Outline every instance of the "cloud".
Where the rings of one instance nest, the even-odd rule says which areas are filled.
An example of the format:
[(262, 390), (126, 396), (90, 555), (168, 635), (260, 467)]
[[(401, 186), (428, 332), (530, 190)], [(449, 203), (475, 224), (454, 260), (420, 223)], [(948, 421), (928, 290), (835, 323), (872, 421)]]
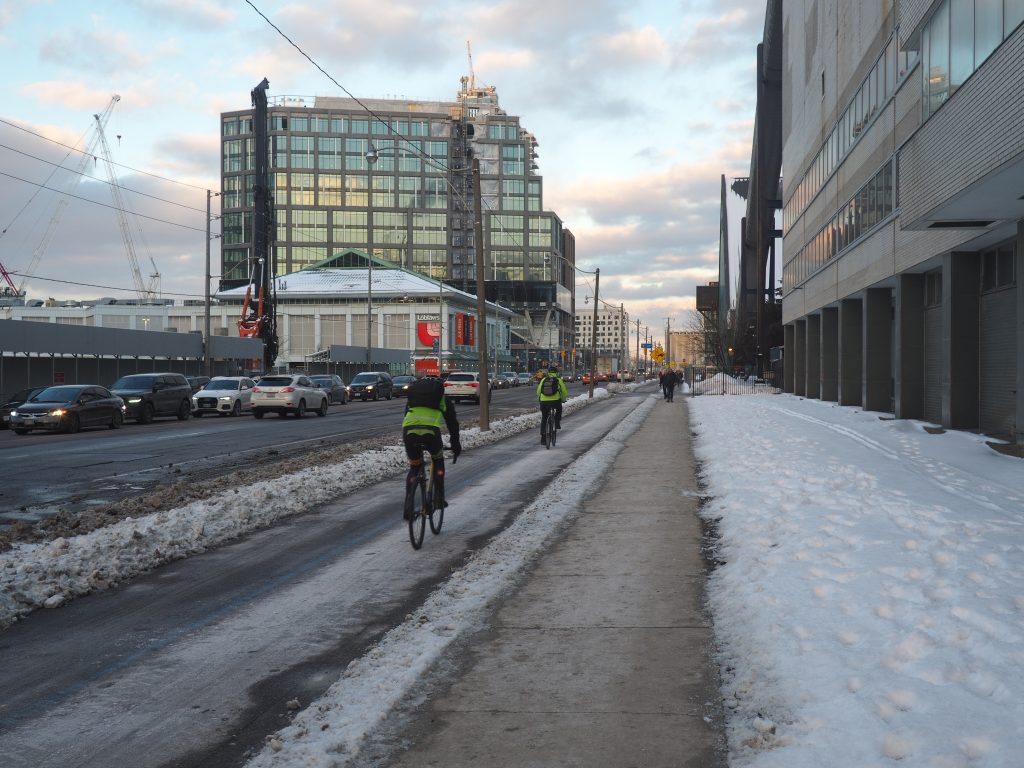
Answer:
[(102, 18), (94, 16), (92, 20), (94, 29), (83, 31), (53, 33), (41, 42), (39, 52), (40, 58), (45, 62), (54, 63), (79, 71), (83, 70), (108, 75), (139, 72), (148, 68), (153, 60), (153, 55), (143, 55), (133, 46), (134, 37), (126, 32), (110, 32)]
[(617, 67), (666, 63), (670, 54), (670, 46), (657, 29), (652, 26), (646, 26), (641, 28), (626, 30), (597, 41), (594, 47), (594, 52), (606, 67)]
[[(111, 92), (93, 89), (79, 82), (50, 80), (28, 83), (20, 88), (20, 92), (40, 103), (63, 106), (76, 110), (83, 110), (93, 114), (100, 111), (108, 105), (113, 95)], [(153, 100), (148, 89), (124, 90), (118, 94), (121, 98), (116, 109), (120, 111), (148, 108)]]
[(201, 134), (178, 135), (158, 141), (153, 148), (155, 153), (151, 161), (153, 167), (178, 180), (185, 181), (217, 191), (220, 187), (219, 174), (219, 161), (221, 149), (219, 136), (213, 132)]
[(689, 68), (696, 64), (715, 62), (720, 66), (722, 61), (731, 59), (752, 66), (757, 44), (760, 40), (759, 32), (763, 27), (763, 13), (758, 16), (749, 9), (749, 3), (744, 2), (732, 9), (727, 2), (717, 16), (699, 19), (691, 28), (692, 33), (682, 38), (674, 47), (674, 66), (679, 69)]
[(206, 0), (137, 0), (134, 4), (136, 10), (149, 14), (162, 25), (169, 22), (185, 27), (191, 32), (219, 32), (237, 19), (237, 13), (216, 3), (211, 3)]

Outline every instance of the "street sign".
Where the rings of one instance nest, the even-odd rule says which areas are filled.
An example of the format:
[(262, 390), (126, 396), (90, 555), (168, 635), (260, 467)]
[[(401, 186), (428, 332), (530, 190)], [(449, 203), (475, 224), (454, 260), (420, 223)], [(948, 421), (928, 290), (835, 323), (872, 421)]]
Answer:
[(660, 345), (655, 348), (651, 354), (652, 359), (657, 363), (661, 363), (665, 358), (665, 353)]
[(642, 343), (640, 348), (647, 349), (651, 349), (653, 348), (653, 344), (651, 343)]

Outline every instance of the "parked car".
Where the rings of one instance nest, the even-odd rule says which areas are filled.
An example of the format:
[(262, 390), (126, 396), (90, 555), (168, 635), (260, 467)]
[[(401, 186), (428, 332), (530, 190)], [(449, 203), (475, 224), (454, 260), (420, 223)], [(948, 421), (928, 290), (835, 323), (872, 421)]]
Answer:
[(345, 384), (339, 375), (324, 374), (326, 375), (313, 375), (309, 377), (315, 385), (327, 393), (329, 404), (338, 403), (343, 405), (347, 403), (347, 389)]
[(204, 376), (187, 376), (186, 378), (192, 390), (193, 394), (203, 389), (207, 383), (211, 380), (210, 377)]
[(256, 384), (252, 391), (252, 410), (255, 417), (260, 420), (268, 412), (274, 412), (283, 417), (290, 413), (294, 414), (296, 418), (302, 418), (308, 410), (312, 410), (322, 417), (327, 415), (329, 402), (326, 392), (318, 387), (308, 376), (300, 374), (265, 375)]
[(10, 416), (10, 425), (16, 434), (24, 435), (33, 429), (74, 433), (84, 427), (105, 426), (111, 429), (121, 428), (124, 419), (125, 402), (105, 388), (97, 385), (59, 385), (43, 389), (15, 409)]
[(206, 413), (216, 413), (221, 416), (238, 416), (242, 413), (251, 411), (252, 390), (256, 383), (251, 379), (246, 377), (214, 377), (200, 390), (192, 395), (192, 415), (199, 418)]
[(520, 385), (529, 385), (532, 380), (532, 375), (527, 372), (520, 372), (516, 374)]
[(416, 378), (415, 376), (407, 375), (401, 375), (399, 376), (395, 376), (392, 381), (393, 385), (393, 395), (396, 397), (407, 397), (409, 388)]
[(2, 429), (7, 429), (12, 411), (35, 395), (47, 388), (45, 387), (33, 387), (20, 390), (15, 393), (4, 402), (0, 407), (0, 424), (2, 424)]
[(452, 371), (444, 382), (445, 394), (454, 401), (470, 399), (477, 403), (480, 403), (480, 374), (475, 372)]
[(126, 376), (119, 379), (110, 387), (110, 391), (124, 400), (126, 407), (125, 417), (143, 424), (152, 422), (156, 416), (174, 416), (181, 420), (187, 420), (192, 414), (192, 389), (184, 375), (177, 373), (146, 373)]
[(348, 387), (349, 400), (359, 398), (364, 401), (371, 399), (377, 401), (382, 397), (390, 401), (393, 395), (393, 380), (387, 372), (362, 372), (353, 377)]
[(517, 374), (514, 372), (504, 372), (500, 374), (500, 377), (505, 379), (507, 388), (511, 388), (514, 387), (518, 387), (520, 383)]

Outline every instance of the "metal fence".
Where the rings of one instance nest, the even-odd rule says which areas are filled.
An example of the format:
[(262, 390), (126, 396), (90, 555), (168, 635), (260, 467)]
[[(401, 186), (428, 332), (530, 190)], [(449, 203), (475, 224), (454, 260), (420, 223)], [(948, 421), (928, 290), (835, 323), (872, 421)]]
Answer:
[(691, 366), (682, 370), (683, 380), (682, 388), (683, 394), (692, 396), (705, 395), (738, 395), (775, 394), (781, 392), (782, 376), (778, 371), (767, 371), (762, 375), (739, 373), (728, 374), (716, 367), (697, 367)]

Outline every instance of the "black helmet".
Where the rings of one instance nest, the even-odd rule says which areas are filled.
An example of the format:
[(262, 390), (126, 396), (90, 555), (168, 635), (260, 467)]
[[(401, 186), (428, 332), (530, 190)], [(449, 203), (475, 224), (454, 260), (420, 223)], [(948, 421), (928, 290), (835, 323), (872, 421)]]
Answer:
[(548, 371), (549, 374), (557, 374), (558, 370), (557, 366), (551, 365), (553, 366), (549, 366)]

